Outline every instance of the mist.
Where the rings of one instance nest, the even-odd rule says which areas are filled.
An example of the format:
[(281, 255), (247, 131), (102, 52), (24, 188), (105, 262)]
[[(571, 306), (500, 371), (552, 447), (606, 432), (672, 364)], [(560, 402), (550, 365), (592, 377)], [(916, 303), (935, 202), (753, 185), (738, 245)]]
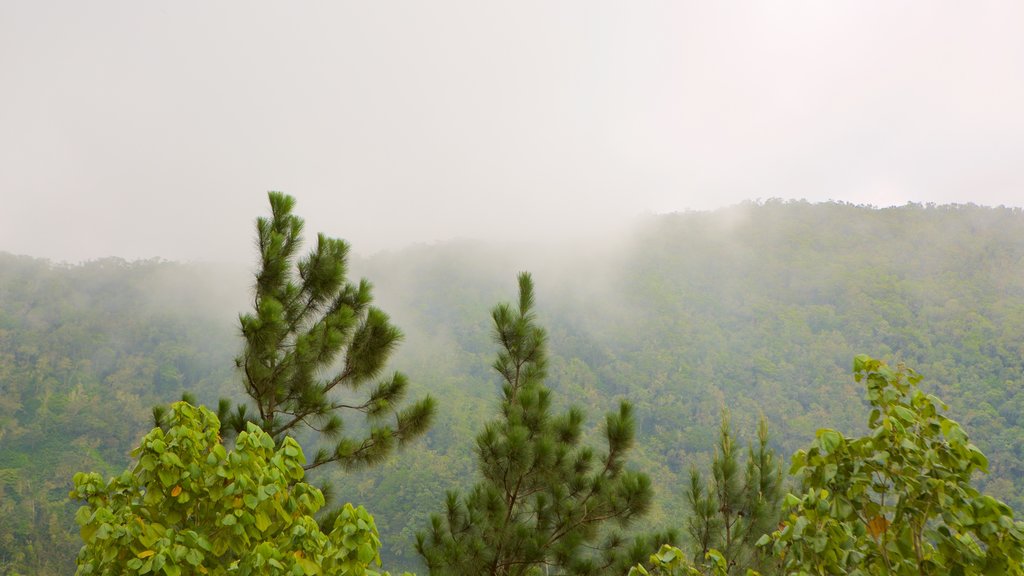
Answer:
[(524, 2), (506, 5), (451, 1), (425, 4), (224, 2), (128, 3), (119, 2), (16, 1), (0, 4), (0, 158), (0, 250), (73, 262), (109, 256), (250, 263), (252, 218), (263, 211), (267, 189), (295, 195), (311, 229), (348, 239), (360, 255), (459, 238), (504, 242), (584, 242), (630, 226), (637, 216), (687, 210), (707, 210), (760, 198), (832, 199), (881, 206), (918, 202), (1020, 205), (1024, 171), (1024, 38), (1018, 33), (1024, 6), (1014, 2), (849, 2), (727, 5), (687, 2)]
[[(658, 497), (645, 523), (658, 528), (677, 527), (688, 511), (684, 487), (690, 467), (708, 468), (721, 415), (728, 410), (740, 443), (751, 439), (759, 415), (768, 419), (776, 452), (783, 456), (807, 445), (823, 425), (850, 435), (864, 433), (864, 388), (850, 377), (850, 358), (862, 352), (916, 368), (925, 376), (924, 390), (942, 398), (992, 462), (992, 476), (977, 479), (980, 486), (1018, 509), (1024, 507), (1024, 462), (1013, 448), (1022, 445), (1024, 296), (1024, 209), (910, 205), (879, 210), (852, 204), (770, 200), (715, 210), (645, 216), (624, 232), (584, 240), (450, 240), (351, 256), (348, 280), (365, 277), (374, 284), (374, 301), (406, 335), (385, 369), (409, 375), (409, 399), (431, 394), (440, 404), (435, 423), (425, 436), (377, 467), (364, 470), (320, 469), (311, 477), (332, 486), (338, 502), (362, 503), (375, 515), (387, 567), (422, 571), (413, 537), (443, 505), (448, 489), (468, 489), (477, 476), (474, 437), (499, 414), (500, 381), (492, 367), (496, 350), (490, 313), (495, 304), (516, 300), (516, 272), (531, 271), (536, 285), (537, 321), (548, 333), (549, 366), (546, 380), (555, 410), (577, 406), (587, 414), (585, 434), (599, 437), (604, 414), (626, 400), (636, 407), (636, 448), (630, 463), (650, 475)], [(243, 350), (237, 314), (251, 311), (255, 252), (251, 222), (243, 234), (249, 263), (190, 263), (104, 259), (77, 266), (0, 254), (0, 388), (1, 454), (23, 477), (42, 480), (14, 486), (53, 486), (67, 481), (67, 470), (120, 470), (129, 463), (129, 449), (152, 424), (150, 409), (190, 393), (209, 407), (225, 396), (244, 401), (243, 379), (232, 360)], [(60, 525), (67, 534), (52, 561), (71, 565), (81, 544), (73, 522), (75, 504), (59, 491), (65, 522), (28, 526), (26, 534)], [(347, 430), (359, 431), (371, 423), (349, 416)], [(319, 230), (307, 218), (305, 250)], [(302, 434), (303, 448), (314, 449), (316, 435)], [(28, 507), (24, 490), (6, 501)], [(300, 200), (296, 215), (309, 215)]]
[[(359, 471), (318, 469), (310, 478), (334, 487), (336, 501), (363, 504), (375, 515), (387, 568), (425, 571), (413, 542), (452, 489), (468, 489), (478, 475), (474, 437), (500, 413), (491, 307), (515, 299), (517, 272), (534, 274), (538, 324), (548, 332), (548, 387), (555, 409), (577, 406), (587, 415), (584, 434), (599, 436), (604, 414), (626, 400), (635, 407), (636, 444), (628, 465), (649, 474), (657, 495), (644, 527), (681, 529), (689, 510), (684, 491), (690, 467), (708, 470), (722, 413), (730, 412), (738, 440), (748, 440), (763, 414), (781, 460), (808, 444), (822, 425), (853, 435), (864, 431), (864, 389), (850, 377), (850, 359), (861, 352), (917, 369), (990, 458), (992, 474), (977, 485), (1020, 510), (1024, 507), (1024, 274), (1024, 209), (1024, 176), (1024, 4), (1006, 1), (671, 2), (662, 0), (487, 3), (465, 0), (413, 3), (8, 0), (0, 3), (0, 531), (0, 561), (22, 574), (70, 574), (81, 544), (68, 484), (75, 471), (119, 472), (152, 422), (152, 408), (192, 394), (201, 405), (247, 398), (234, 358), (244, 349), (237, 316), (253, 307), (253, 276), (260, 266), (253, 221), (268, 214), (268, 190), (294, 195), (308, 248), (319, 232), (351, 243), (348, 280), (374, 283), (374, 301), (405, 335), (386, 367), (409, 375), (408, 401), (429, 394), (438, 400), (437, 420), (425, 435), (378, 466)], [(348, 431), (365, 431), (378, 421), (348, 414)], [(307, 430), (299, 441), (312, 450), (319, 436)]]

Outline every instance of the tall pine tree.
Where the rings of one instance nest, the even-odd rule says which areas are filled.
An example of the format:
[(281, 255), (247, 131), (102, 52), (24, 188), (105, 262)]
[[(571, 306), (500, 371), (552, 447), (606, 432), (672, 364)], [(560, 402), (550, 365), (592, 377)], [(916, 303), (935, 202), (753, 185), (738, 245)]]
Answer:
[(625, 458), (634, 441), (634, 424), (630, 404), (621, 403), (618, 412), (607, 415), (604, 430), (608, 449), (599, 455), (581, 442), (584, 414), (575, 407), (562, 414), (551, 414), (551, 392), (544, 384), (547, 363), (545, 331), (535, 322), (533, 284), (529, 274), (520, 274), (518, 307), (503, 304), (493, 308), (494, 338), (500, 349), (493, 366), (502, 379), (501, 416), (487, 425), (477, 438), (476, 449), (481, 479), (467, 495), (449, 492), (445, 516), (434, 515), (429, 530), (417, 534), (417, 549), (433, 575), (487, 574), (492, 575), (624, 573), (627, 565), (639, 552), (617, 531), (647, 511), (653, 493), (647, 476), (625, 468)]
[[(243, 375), (245, 391), (253, 402), (234, 405), (221, 399), (218, 415), (222, 423), (222, 434), (229, 435), (245, 430), (247, 422), (253, 422), (277, 440), (307, 428), (318, 432), (332, 447), (319, 449), (306, 469), (332, 462), (348, 467), (377, 463), (396, 447), (425, 433), (436, 408), (430, 396), (400, 408), (409, 383), (402, 373), (384, 374), (385, 363), (403, 336), (384, 312), (372, 305), (371, 284), (364, 279), (355, 284), (347, 280), (348, 243), (319, 233), (311, 252), (299, 258), (304, 221), (293, 213), (295, 199), (280, 192), (269, 192), (271, 216), (258, 218), (256, 224), (260, 265), (254, 288), (254, 311), (239, 317), (245, 348), (235, 362)], [(346, 435), (343, 414), (357, 414), (367, 422), (364, 430)]]

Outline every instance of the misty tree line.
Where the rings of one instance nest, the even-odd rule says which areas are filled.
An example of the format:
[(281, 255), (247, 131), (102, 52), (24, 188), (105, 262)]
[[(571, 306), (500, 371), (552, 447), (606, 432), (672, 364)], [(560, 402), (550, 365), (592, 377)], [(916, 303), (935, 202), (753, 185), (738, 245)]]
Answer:
[[(847, 331), (865, 340), (879, 339), (872, 348), (916, 366), (946, 368), (938, 391), (943, 398), (968, 396), (980, 400), (966, 422), (972, 431), (1006, 422), (1017, 389), (992, 384), (1003, 375), (1019, 380), (1019, 337), (1014, 350), (1014, 328), (1020, 326), (1020, 282), (1005, 267), (1020, 263), (1021, 241), (1003, 229), (964, 247), (950, 240), (941, 243), (939, 230), (985, 231), (1002, 219), (1020, 218), (1013, 210), (904, 208), (899, 211), (870, 211), (845, 205), (771, 204), (741, 208), (751, 214), (705, 215), (702, 227), (698, 215), (668, 217), (646, 228), (635, 241), (644, 248), (617, 262), (612, 255), (606, 265), (623, 271), (605, 289), (621, 297), (615, 306), (598, 306), (605, 295), (590, 293), (574, 300), (562, 296), (574, 288), (565, 278), (553, 278), (556, 311), (541, 304), (537, 314), (554, 316), (549, 337), (554, 352), (547, 367), (553, 410), (567, 408), (566, 397), (582, 404), (588, 413), (601, 412), (615, 397), (631, 399), (630, 417), (641, 439), (632, 454), (633, 466), (647, 474), (658, 499), (649, 506), (642, 532), (658, 534), (683, 527), (692, 505), (676, 505), (693, 496), (688, 478), (692, 464), (709, 474), (715, 466), (703, 456), (714, 443), (724, 398), (729, 400), (738, 433), (750, 435), (760, 403), (785, 454), (814, 435), (801, 427), (824, 422), (864, 422), (862, 404), (848, 400), (863, 397), (863, 389), (848, 378)], [(486, 325), (468, 319), (503, 298), (501, 278), (477, 278), (477, 293), (467, 294), (472, 284), (449, 281), (473, 269), (459, 246), (448, 246), (427, 258), (411, 257), (404, 275), (422, 274), (411, 308), (431, 302), (410, 325), (410, 337), (431, 320), (446, 320), (452, 331), (438, 333), (434, 345), (395, 359), (416, 377), (408, 386), (415, 396), (426, 389), (413, 367), (429, 364), (430, 391), (457, 409), (438, 411), (439, 420), (415, 449), (362, 472), (317, 472), (314, 477), (339, 488), (336, 499), (365, 503), (375, 515), (387, 545), (429, 525), (427, 518), (444, 500), (443, 491), (454, 486), (468, 490), (474, 461), (468, 445), (485, 419), (494, 414), (494, 391), (477, 383), (492, 381), (486, 359), (493, 356)], [(123, 451), (144, 428), (145, 406), (190, 388), (212, 407), (221, 393), (238, 397), (236, 375), (209, 359), (207, 370), (221, 370), (218, 380), (203, 379), (187, 343), (169, 347), (175, 328), (131, 336), (134, 347), (157, 346), (161, 351), (124, 372), (125, 384), (137, 392), (120, 396), (136, 402), (135, 433), (127, 421), (119, 441), (108, 436), (112, 450), (104, 455), (102, 442), (86, 451), (84, 439), (98, 430), (81, 429), (74, 450), (79, 462), (63, 468), (67, 471), (97, 469), (112, 474), (123, 469)], [(64, 374), (46, 382), (37, 399), (28, 385), (12, 398), (39, 402), (6, 410), (2, 430), (30, 446), (46, 437), (45, 419), (24, 418), (26, 414), (51, 416), (55, 422), (88, 421), (90, 396), (100, 417), (103, 395), (98, 394), (98, 382), (118, 383), (108, 365), (91, 375), (92, 364), (80, 363), (60, 373), (36, 357), (33, 375)], [(838, 237), (851, 231), (835, 228), (851, 214), (901, 220), (907, 231), (893, 234), (885, 221), (877, 223), (876, 243), (920, 242), (912, 233), (932, 239), (915, 267), (906, 253), (887, 261), (872, 260), (865, 241), (838, 263), (818, 252), (839, 249), (840, 243), (812, 225), (827, 212), (835, 216), (830, 230)], [(52, 542), (73, 542), (78, 536), (57, 518), (62, 512), (58, 489), (26, 497), (36, 486), (9, 490), (17, 481), (5, 482), (5, 504), (48, 503)], [(30, 298), (50, 275), (87, 274), (86, 269), (54, 270), (35, 261), (11, 259), (38, 277), (24, 282), (16, 273), (4, 278), (4, 297)], [(4, 316), (4, 336), (62, 322), (58, 312), (48, 319), (34, 300)], [(987, 483), (1000, 497), (1012, 501), (1016, 476), (995, 441), (996, 452), (983, 445), (992, 458), (996, 481)], [(108, 288), (131, 292), (131, 285), (112, 277), (147, 266), (108, 263), (105, 270), (97, 264), (95, 294)], [(127, 293), (120, 299), (97, 302), (96, 316), (81, 323), (101, 325), (117, 307), (144, 300)], [(231, 344), (215, 344), (213, 335), (201, 329), (188, 337), (210, 340), (204, 352), (236, 353)], [(16, 461), (4, 447), (5, 475), (25, 478), (25, 459)], [(74, 332), (63, 326), (51, 332), (39, 331), (55, 343), (74, 342)], [(810, 370), (795, 359), (809, 353), (835, 364)], [(42, 533), (45, 523), (33, 519), (4, 534)], [(33, 349), (32, 342), (20, 346), (11, 364), (24, 366)], [(337, 455), (337, 448), (359, 450), (358, 440), (319, 446)], [(85, 338), (60, 353), (84, 356), (89, 346)], [(374, 274), (381, 302), (388, 298), (386, 274)], [(392, 528), (395, 509), (418, 519)], [(913, 359), (937, 351), (956, 355), (923, 363)], [(595, 441), (600, 429), (584, 423), (578, 434)], [(403, 564), (404, 555), (384, 552), (388, 565)], [(930, 281), (961, 277), (960, 285), (934, 286)], [(802, 414), (787, 429), (778, 413)], [(409, 458), (423, 468), (399, 469), (401, 458)], [(609, 311), (606, 318), (581, 313), (588, 308)], [(754, 345), (756, 354), (737, 362), (746, 346)], [(123, 312), (120, 318), (128, 327), (139, 319)], [(74, 313), (81, 302), (69, 302), (61, 312)], [(773, 267), (788, 261), (789, 274), (781, 274)], [(239, 414), (224, 407), (222, 423)], [(51, 446), (55, 454), (69, 444), (66, 439)], [(702, 283), (715, 285), (715, 293), (701, 292)], [(695, 249), (684, 253), (672, 248), (682, 243)], [(238, 418), (231, 426), (244, 430), (246, 418)], [(131, 358), (117, 350), (113, 363)], [(743, 227), (743, 218), (756, 220), (757, 226)], [(125, 345), (121, 339), (112, 339), (111, 349)], [(1000, 435), (1020, 433), (1012, 425)], [(372, 438), (375, 431), (366, 427), (363, 438)], [(983, 261), (958, 261), (957, 256), (977, 258)], [(670, 351), (658, 342), (678, 343)], [(79, 327), (82, 337), (95, 327)], [(941, 251), (956, 248), (944, 261)], [(372, 271), (373, 261), (358, 263)], [(456, 353), (442, 350), (454, 342)], [(905, 223), (917, 219), (918, 230)], [(731, 343), (725, 335), (742, 338)], [(810, 237), (803, 245), (793, 240)], [(233, 339), (228, 329), (219, 334)], [(478, 268), (500, 268), (493, 263)]]

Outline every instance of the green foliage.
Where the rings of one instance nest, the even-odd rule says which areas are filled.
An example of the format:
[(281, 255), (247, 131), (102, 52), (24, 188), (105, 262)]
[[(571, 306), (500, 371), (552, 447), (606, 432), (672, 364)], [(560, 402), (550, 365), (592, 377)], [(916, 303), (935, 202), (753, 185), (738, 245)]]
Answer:
[[(245, 376), (245, 390), (255, 404), (257, 414), (251, 417), (244, 403), (232, 410), (228, 401), (222, 401), (218, 412), (225, 426), (225, 433), (242, 431), (255, 416), (258, 425), (277, 440), (298, 427), (310, 427), (332, 442), (332, 449), (319, 449), (307, 469), (334, 461), (348, 467), (378, 463), (395, 448), (425, 433), (434, 414), (434, 400), (428, 396), (400, 410), (399, 405), (408, 388), (407, 378), (398, 372), (382, 376), (385, 364), (403, 335), (384, 312), (372, 305), (371, 286), (365, 279), (354, 285), (346, 280), (349, 247), (344, 241), (319, 234), (315, 246), (305, 257), (297, 258), (304, 221), (293, 214), (294, 198), (277, 192), (270, 192), (271, 218), (257, 218), (257, 244), (260, 254), (260, 269), (256, 275), (254, 312), (240, 316), (241, 331), (245, 341), (244, 352), (235, 362)], [(362, 437), (345, 435), (341, 413), (362, 413), (370, 428)], [(354, 399), (356, 392), (375, 382), (364, 399)]]
[(287, 436), (278, 447), (271, 436), (252, 424), (238, 436), (234, 450), (229, 451), (219, 442), (219, 421), (209, 410), (180, 402), (173, 405), (167, 419), (168, 429), (154, 428), (131, 454), (138, 460), (134, 468), (105, 483), (99, 473), (76, 473), (70, 497), (86, 501), (75, 515), (85, 544), (79, 553), (77, 574), (115, 575), (160, 573), (170, 576), (182, 574), (339, 575), (378, 575), (370, 566), (379, 563), (379, 541), (373, 518), (361, 507), (344, 506), (329, 534), (322, 531), (312, 516), (325, 502), (319, 490), (303, 482), (305, 458), (299, 445)]
[[(448, 494), (446, 515), (433, 517), (428, 531), (417, 534), (417, 549), (434, 575), (488, 574), (493, 575), (543, 574), (546, 566), (562, 574), (594, 574), (609, 570), (621, 574), (632, 560), (628, 543), (611, 525), (624, 526), (647, 511), (652, 497), (649, 478), (625, 467), (625, 458), (634, 440), (634, 422), (630, 404), (622, 403), (618, 412), (607, 415), (604, 428), (607, 450), (599, 455), (581, 443), (584, 414), (575, 407), (560, 415), (551, 414), (551, 393), (544, 383), (547, 371), (546, 333), (535, 321), (533, 285), (529, 274), (519, 275), (519, 302), (515, 308), (505, 303), (493, 308), (494, 338), (500, 348), (493, 367), (502, 377), (501, 417), (487, 425), (477, 438), (477, 456), (481, 481), (464, 497), (453, 491)], [(587, 552), (594, 546), (603, 553), (597, 558)]]
[[(545, 296), (538, 306), (549, 335), (548, 385), (555, 413), (574, 403), (590, 414), (601, 414), (623, 398), (631, 402), (638, 437), (629, 460), (649, 475), (657, 496), (642, 524), (658, 529), (679, 526), (687, 514), (686, 489), (691, 464), (710, 472), (721, 407), (729, 406), (739, 444), (746, 444), (761, 412), (770, 421), (775, 449), (787, 455), (808, 444), (821, 425), (858, 437), (866, 431), (862, 387), (849, 378), (849, 358), (867, 348), (928, 374), (929, 390), (942, 398), (990, 461), (990, 475), (975, 477), (975, 486), (1019, 511), (1024, 508), (1024, 276), (1024, 213), (1021, 209), (914, 205), (882, 209), (838, 203), (766, 201), (713, 211), (647, 217), (629, 234), (572, 248), (556, 243), (513, 247), (470, 241), (439, 243), (349, 259), (351, 278), (373, 278), (373, 299), (406, 334), (387, 367), (411, 375), (406, 398), (443, 397), (445, 408), (416, 446), (360, 471), (327, 465), (317, 469), (317, 483), (331, 482), (335, 501), (360, 502), (375, 513), (386, 566), (419, 569), (413, 538), (452, 487), (466, 493), (475, 482), (474, 437), (491, 417), (494, 393), (484, 385), (493, 356), (488, 339), (490, 307), (502, 298), (508, 271), (527, 267), (545, 278)], [(80, 543), (67, 494), (75, 470), (120, 471), (150, 420), (150, 406), (178, 399), (182, 390), (193, 390), (202, 404), (215, 405), (218, 396), (246, 399), (232, 360), (240, 351), (235, 311), (252, 310), (251, 274), (242, 266), (104, 260), (71, 266), (0, 253), (0, 468), (13, 479), (0, 484), (0, 571), (49, 576), (71, 574)], [(344, 433), (358, 437), (367, 430), (361, 413), (348, 412)], [(316, 432), (295, 428), (296, 437), (312, 457)], [(583, 436), (599, 442), (600, 420), (585, 422)], [(366, 390), (352, 392), (358, 406)]]
[[(668, 545), (663, 545), (659, 551), (651, 556), (648, 562), (650, 569), (643, 565), (639, 564), (630, 569), (628, 576), (727, 576), (731, 573), (729, 561), (718, 551), (714, 549), (707, 550), (702, 562), (692, 563), (688, 560), (687, 554), (678, 548)], [(744, 573), (748, 576), (758, 576), (757, 572), (749, 569)]]
[[(111, 473), (123, 469), (140, 432), (150, 423), (148, 406), (177, 396), (185, 386), (203, 390), (206, 401), (227, 390), (232, 377), (230, 359), (234, 347), (230, 323), (213, 321), (212, 310), (234, 309), (243, 303), (241, 280), (235, 297), (223, 287), (234, 285), (234, 278), (221, 268), (153, 261), (127, 262), (112, 258), (69, 267), (0, 253), (0, 574), (18, 573), (39, 576), (64, 576), (74, 572), (75, 556), (81, 544), (74, 520), (75, 506), (67, 497), (74, 471), (89, 469)], [(164, 382), (159, 376), (163, 366), (181, 377), (175, 382)], [(204, 290), (202, 299), (195, 297), (199, 286), (223, 288)]]
[[(849, 359), (867, 348), (928, 373), (933, 391), (951, 405), (949, 416), (961, 422), (991, 461), (991, 474), (977, 479), (977, 487), (1019, 510), (1024, 509), (1024, 325), (1024, 213), (1021, 209), (914, 205), (882, 209), (847, 204), (767, 201), (713, 211), (654, 216), (642, 221), (630, 235), (573, 248), (546, 243), (530, 254), (528, 246), (505, 247), (475, 242), (455, 242), (396, 251), (359, 262), (360, 272), (376, 281), (375, 296), (408, 333), (407, 342), (396, 355), (396, 366), (431, 384), (430, 392), (454, 407), (430, 433), (429, 446), (437, 467), (463, 473), (462, 491), (473, 486), (464, 464), (473, 458), (475, 432), (489, 417), (481, 385), (490, 354), (482, 349), (488, 324), (479, 320), (500, 296), (506, 270), (526, 267), (545, 279), (545, 297), (537, 304), (549, 333), (549, 385), (557, 410), (572, 402), (591, 414), (602, 414), (612, 402), (625, 398), (633, 405), (638, 439), (630, 460), (650, 475), (657, 497), (644, 523), (660, 529), (681, 525), (689, 510), (685, 495), (690, 465), (709, 471), (722, 405), (728, 406), (742, 447), (751, 437), (760, 412), (768, 419), (777, 453), (788, 455), (807, 444), (819, 427), (828, 426), (856, 436), (864, 431), (863, 389), (849, 377)], [(398, 504), (376, 490), (393, 472), (370, 472), (347, 488), (346, 496), (377, 511), (382, 504), (409, 512), (381, 532), (389, 545), (419, 525), (427, 507), (444, 496), (429, 477), (416, 477), (420, 458), (407, 451), (394, 464), (435, 495)]]
[(862, 354), (854, 360), (855, 379), (865, 384), (872, 409), (868, 420), (869, 434), (854, 439), (829, 429), (820, 429), (809, 449), (795, 453), (791, 473), (800, 476), (803, 493), (787, 496), (788, 517), (778, 530), (762, 539), (761, 544), (770, 545), (788, 574), (1024, 574), (1024, 523), (1014, 520), (1012, 510), (1005, 504), (980, 492), (971, 485), (972, 475), (987, 472), (988, 460), (970, 441), (960, 425), (939, 412), (947, 406), (918, 387), (920, 375), (901, 365), (895, 369)]
[(770, 446), (767, 421), (762, 417), (758, 425), (757, 444), (749, 446), (744, 472), (739, 459), (739, 449), (733, 435), (727, 413), (723, 414), (715, 454), (713, 458), (711, 485), (707, 486), (696, 468), (691, 469), (690, 485), (687, 495), (691, 510), (686, 529), (692, 541), (692, 557), (695, 563), (701, 562), (713, 552), (724, 559), (725, 572), (731, 574), (744, 573), (749, 569), (766, 571), (764, 554), (754, 546), (760, 537), (775, 527), (780, 515), (779, 508), (782, 497), (782, 468)]

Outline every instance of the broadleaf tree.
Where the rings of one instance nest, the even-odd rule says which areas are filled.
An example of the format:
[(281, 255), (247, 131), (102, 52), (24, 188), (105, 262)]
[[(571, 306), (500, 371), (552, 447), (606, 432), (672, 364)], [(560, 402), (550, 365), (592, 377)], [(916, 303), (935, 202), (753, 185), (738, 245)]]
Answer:
[(902, 365), (895, 368), (862, 354), (854, 360), (855, 379), (865, 384), (872, 409), (868, 419), (868, 435), (853, 438), (830, 429), (820, 429), (809, 448), (795, 453), (790, 473), (799, 476), (802, 492), (786, 496), (787, 516), (779, 528), (759, 542), (773, 551), (786, 574), (861, 574), (923, 575), (1024, 574), (1024, 523), (1015, 520), (1011, 507), (980, 492), (970, 484), (974, 475), (987, 472), (987, 460), (957, 422), (940, 413), (947, 408), (939, 399), (919, 389), (920, 375)]
[(650, 552), (648, 540), (629, 540), (618, 531), (648, 510), (653, 494), (648, 476), (625, 467), (625, 460), (634, 440), (634, 423), (630, 404), (623, 402), (618, 411), (607, 415), (603, 431), (608, 448), (600, 453), (582, 444), (584, 415), (577, 407), (558, 415), (551, 412), (552, 393), (545, 385), (547, 354), (545, 330), (535, 322), (533, 282), (529, 274), (520, 274), (518, 307), (503, 303), (493, 309), (494, 339), (500, 348), (494, 366), (502, 385), (499, 418), (487, 424), (475, 441), (480, 480), (468, 494), (449, 492), (445, 514), (432, 516), (430, 528), (417, 534), (417, 550), (434, 576), (472, 574), (503, 575), (624, 573), (637, 557)]
[[(385, 373), (386, 363), (403, 336), (386, 314), (372, 305), (372, 286), (364, 279), (355, 284), (347, 280), (349, 244), (319, 233), (311, 250), (300, 258), (304, 221), (294, 214), (295, 199), (280, 192), (269, 192), (271, 215), (256, 219), (256, 242), (261, 262), (255, 278), (253, 311), (239, 316), (244, 348), (236, 363), (243, 376), (245, 391), (253, 403), (232, 404), (222, 399), (218, 411), (225, 436), (241, 432), (252, 421), (276, 440), (309, 428), (319, 433), (330, 447), (317, 450), (307, 469), (334, 462), (349, 468), (377, 463), (397, 447), (425, 433), (436, 410), (434, 400), (428, 396), (402, 407), (408, 386), (407, 376), (399, 372)], [(358, 415), (366, 423), (359, 431), (347, 432), (345, 415)]]
[(106, 482), (98, 473), (77, 473), (70, 497), (85, 502), (76, 515), (84, 545), (78, 554), (76, 575), (156, 575), (177, 576), (181, 574), (296, 576), (304, 575), (378, 576), (380, 542), (373, 519), (364, 509), (347, 504), (335, 515), (331, 531), (322, 530), (313, 516), (325, 502), (320, 490), (303, 482), (305, 458), (300, 446), (289, 436), (279, 443), (252, 423), (237, 437), (233, 450), (227, 450), (218, 437), (219, 421), (209, 409), (179, 402), (171, 406), (166, 418), (166, 428), (155, 427), (132, 453), (137, 460), (133, 468)]

